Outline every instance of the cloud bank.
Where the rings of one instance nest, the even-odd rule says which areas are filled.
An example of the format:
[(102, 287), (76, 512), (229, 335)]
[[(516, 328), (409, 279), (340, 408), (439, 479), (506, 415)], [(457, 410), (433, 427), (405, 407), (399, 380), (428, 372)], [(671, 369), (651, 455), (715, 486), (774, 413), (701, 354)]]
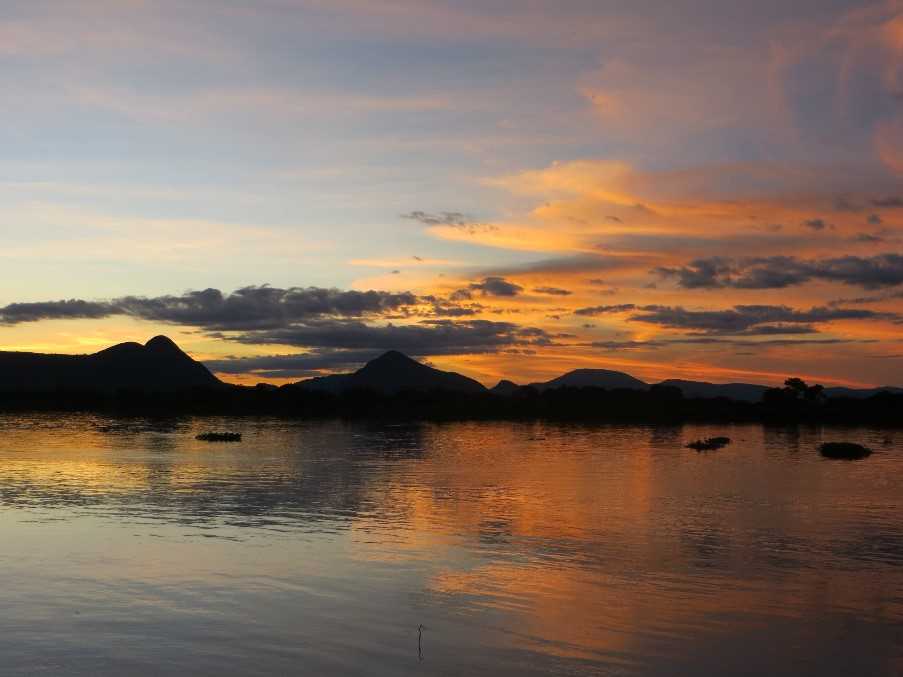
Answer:
[(897, 286), (903, 284), (903, 256), (894, 252), (867, 257), (849, 256), (816, 260), (805, 260), (790, 256), (757, 257), (736, 259), (719, 257), (694, 260), (682, 267), (658, 267), (652, 272), (666, 279), (672, 279), (683, 289), (716, 289), (725, 288), (748, 289), (774, 289), (800, 285), (814, 280), (832, 282), (869, 289)]

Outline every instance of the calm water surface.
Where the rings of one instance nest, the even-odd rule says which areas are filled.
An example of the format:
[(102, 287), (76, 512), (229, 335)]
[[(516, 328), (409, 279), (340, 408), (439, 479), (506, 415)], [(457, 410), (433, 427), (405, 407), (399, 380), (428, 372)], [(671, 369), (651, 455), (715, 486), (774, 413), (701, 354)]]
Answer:
[[(0, 417), (0, 674), (24, 675), (903, 675), (903, 432), (820, 428), (579, 426), (479, 423), (391, 426), (263, 420), (119, 420), (88, 416)], [(858, 463), (822, 460), (815, 449), (823, 439), (867, 442), (877, 453)], [(701, 454), (682, 448), (688, 439), (727, 433), (736, 442), (722, 451)], [(242, 431), (241, 444), (204, 444), (193, 436), (210, 428)], [(418, 653), (418, 625), (425, 625)]]

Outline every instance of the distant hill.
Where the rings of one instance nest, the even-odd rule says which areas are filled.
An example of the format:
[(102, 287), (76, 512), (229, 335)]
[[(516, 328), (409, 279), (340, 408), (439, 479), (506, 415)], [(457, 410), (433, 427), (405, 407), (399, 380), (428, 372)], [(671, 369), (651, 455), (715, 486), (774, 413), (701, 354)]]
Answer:
[[(703, 399), (722, 397), (739, 401), (754, 402), (760, 401), (765, 391), (769, 389), (769, 386), (744, 383), (715, 384), (706, 382), (689, 381), (676, 379), (663, 380), (660, 385), (678, 387), (686, 398)], [(824, 390), (825, 396), (829, 398), (847, 397), (857, 399), (865, 399), (881, 392), (888, 392), (896, 394), (903, 394), (903, 388), (887, 387), (864, 389), (856, 389), (844, 387), (829, 387)]]
[(724, 397), (736, 400), (754, 402), (761, 400), (763, 394), (768, 388), (767, 386), (742, 383), (734, 383), (720, 384), (674, 379), (668, 379), (659, 384), (663, 386), (678, 387), (686, 398), (711, 398)]
[(150, 391), (172, 391), (200, 387), (215, 387), (224, 385), (204, 365), (194, 360), (180, 349), (173, 341), (164, 336), (157, 336), (143, 345), (134, 342), (122, 343), (90, 355), (63, 355), (20, 352), (0, 352), (0, 390), (7, 392), (34, 392), (63, 390), (104, 391), (123, 389)]
[(397, 351), (389, 351), (369, 362), (359, 370), (351, 374), (340, 374), (313, 378), (298, 382), (296, 386), (305, 389), (339, 393), (356, 389), (365, 389), (390, 394), (408, 390), (419, 391), (446, 390), (444, 391), (480, 393), (486, 392), (486, 388), (478, 382), (455, 372), (442, 371), (423, 364)]
[[(757, 402), (762, 399), (762, 395), (770, 386), (759, 385), (752, 383), (709, 383), (705, 381), (686, 381), (673, 378), (662, 382), (658, 385), (677, 387), (682, 391), (685, 397), (692, 399), (710, 399), (716, 397), (723, 397), (741, 402)], [(882, 392), (887, 392), (895, 394), (903, 394), (903, 388), (896, 388), (889, 386), (878, 388), (845, 388), (841, 387), (825, 388), (825, 397), (849, 397), (855, 399), (864, 399)]]
[[(564, 387), (573, 387), (577, 388), (592, 387), (611, 389), (622, 389), (645, 390), (652, 386), (624, 372), (598, 369), (578, 369), (546, 382), (532, 383), (528, 386), (540, 391)], [(769, 386), (745, 383), (728, 383), (724, 384), (676, 379), (668, 379), (656, 385), (676, 387), (681, 390), (684, 397), (690, 399), (701, 399), (724, 398), (745, 402), (759, 402)], [(903, 394), (903, 388), (887, 387), (864, 389), (855, 389), (840, 387), (830, 387), (825, 389), (825, 395), (830, 398), (843, 397), (864, 399), (881, 392)], [(499, 395), (510, 396), (516, 394), (522, 387), (508, 380), (502, 380), (490, 391)]]
[(616, 371), (600, 369), (577, 369), (549, 381), (529, 384), (530, 386), (540, 391), (557, 388), (568, 387), (580, 388), (591, 387), (610, 389), (623, 388), (629, 389), (644, 390), (650, 388), (648, 384), (628, 374)]
[(903, 388), (886, 386), (884, 387), (865, 389), (854, 389), (843, 387), (830, 387), (825, 389), (825, 393), (829, 398), (847, 397), (857, 399), (864, 399), (883, 392), (887, 392), (893, 394), (903, 394)]
[(523, 387), (505, 378), (489, 390), (493, 393), (499, 395), (508, 396), (513, 395)]

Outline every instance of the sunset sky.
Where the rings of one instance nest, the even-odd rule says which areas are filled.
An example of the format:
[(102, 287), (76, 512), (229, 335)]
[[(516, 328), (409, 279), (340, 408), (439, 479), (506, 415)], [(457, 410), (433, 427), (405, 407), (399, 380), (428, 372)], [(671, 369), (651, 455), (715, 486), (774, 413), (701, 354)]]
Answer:
[(355, 367), (384, 350), (395, 349), (484, 382), (544, 380), (579, 366), (618, 369), (650, 381), (672, 377), (773, 384), (793, 374), (829, 385), (903, 385), (903, 0), (631, 0), (458, 0), (6, 0), (0, 8), (0, 79), (3, 95), (0, 170), (0, 350), (81, 353), (165, 333), (229, 382), (284, 382)]

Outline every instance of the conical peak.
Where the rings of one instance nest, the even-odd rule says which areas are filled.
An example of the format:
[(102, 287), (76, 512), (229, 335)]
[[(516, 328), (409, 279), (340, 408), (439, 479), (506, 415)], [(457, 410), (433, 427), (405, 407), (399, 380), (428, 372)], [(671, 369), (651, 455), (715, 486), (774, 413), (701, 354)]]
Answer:
[(149, 340), (145, 345), (145, 348), (152, 351), (159, 352), (177, 353), (181, 354), (184, 352), (171, 339), (163, 335), (158, 335)]
[(384, 353), (370, 362), (370, 364), (375, 363), (411, 363), (416, 361), (399, 351), (391, 350)]

